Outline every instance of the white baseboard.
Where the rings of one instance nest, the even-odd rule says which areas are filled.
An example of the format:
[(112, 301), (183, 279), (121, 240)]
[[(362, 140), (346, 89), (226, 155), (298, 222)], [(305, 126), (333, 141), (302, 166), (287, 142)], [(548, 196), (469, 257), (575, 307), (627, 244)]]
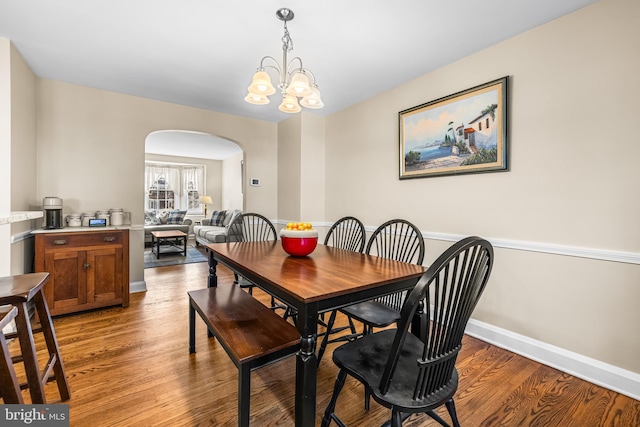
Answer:
[(584, 380), (630, 397), (640, 401), (640, 374), (623, 369), (564, 349), (479, 321), (471, 319), (468, 324), (465, 332), (469, 335), (517, 354), (567, 373)]
[(146, 292), (147, 291), (146, 282), (144, 281), (138, 281), (136, 282), (130, 282), (130, 293)]

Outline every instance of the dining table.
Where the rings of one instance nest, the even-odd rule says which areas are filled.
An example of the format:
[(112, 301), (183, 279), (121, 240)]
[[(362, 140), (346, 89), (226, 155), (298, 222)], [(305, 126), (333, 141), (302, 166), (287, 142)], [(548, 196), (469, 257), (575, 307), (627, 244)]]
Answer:
[[(209, 265), (208, 287), (218, 286), (217, 265), (221, 263), (243, 278), (296, 310), (296, 326), (300, 334), (301, 345), (296, 357), (295, 426), (302, 427), (314, 426), (316, 413), (316, 386), (317, 360), (315, 351), (317, 336), (318, 314), (323, 313), (399, 291), (412, 289), (426, 269), (422, 266), (318, 244), (316, 248), (310, 255), (302, 257), (289, 256), (283, 249), (280, 241), (257, 241), (217, 243), (206, 245)], [(422, 314), (418, 313), (414, 319), (414, 324), (420, 321)]]

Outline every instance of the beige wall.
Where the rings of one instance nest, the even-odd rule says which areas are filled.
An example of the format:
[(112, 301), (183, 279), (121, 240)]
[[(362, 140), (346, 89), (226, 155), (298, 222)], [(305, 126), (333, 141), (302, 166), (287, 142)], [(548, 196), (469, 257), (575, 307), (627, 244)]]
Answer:
[[(640, 322), (640, 267), (637, 263), (640, 250), (640, 168), (640, 143), (633, 129), (640, 114), (640, 25), (640, 2), (633, 0), (604, 0), (482, 51), (330, 117), (326, 120), (326, 220), (353, 214), (372, 227), (397, 216), (413, 221), (428, 236), (426, 264), (452, 242), (437, 238), (478, 234), (499, 243), (492, 280), (474, 316), (489, 324), (623, 368), (640, 374), (640, 340), (636, 329)], [(398, 180), (398, 112), (509, 74), (510, 78), (510, 172), (405, 180)], [(557, 255), (552, 252), (580, 252), (575, 248), (585, 248), (589, 258)], [(629, 253), (630, 262), (611, 262), (606, 257)]]
[(279, 219), (283, 222), (292, 221), (321, 222), (325, 220), (324, 210), (325, 202), (324, 196), (325, 152), (325, 143), (324, 118), (309, 112), (302, 112), (278, 123), (278, 192), (279, 196), (278, 205)]
[[(11, 43), (6, 39), (0, 37), (0, 154), (0, 196), (0, 212), (7, 212), (11, 211), (11, 183), (10, 179), (11, 175), (11, 78), (10, 59)], [(5, 276), (10, 275), (11, 270), (10, 266), (11, 262), (11, 226), (8, 224), (0, 225), (0, 276)]]
[(296, 114), (282, 121), (278, 125), (278, 193), (280, 196), (278, 200), (278, 210), (279, 218), (285, 221), (300, 221), (301, 192), (301, 126), (302, 114)]
[(238, 154), (238, 155), (228, 158), (222, 161), (222, 175), (221, 179), (223, 184), (221, 209), (227, 210), (234, 209), (238, 209), (244, 212), (244, 198), (243, 177), (242, 177), (244, 158), (243, 154)]
[(245, 162), (248, 173), (262, 176), (265, 183), (247, 203), (253, 209), (275, 218), (277, 214), (277, 190), (276, 181), (277, 155), (276, 124), (94, 89), (41, 78), (38, 93), (38, 197), (55, 196), (63, 198), (65, 205), (77, 212), (117, 206), (132, 212), (131, 253), (131, 282), (141, 282), (144, 276), (142, 248), (144, 146), (146, 136), (153, 131), (164, 129), (180, 129), (209, 133), (236, 142), (245, 152)]
[[(0, 195), (1, 193), (0, 211), (21, 211), (32, 210), (36, 200), (36, 77), (14, 46), (7, 39), (0, 39), (0, 129), (0, 150), (3, 154), (0, 163)], [(28, 232), (39, 224), (26, 221), (1, 226), (0, 238), (2, 242), (0, 252), (0, 276), (19, 274), (33, 271), (33, 241)]]

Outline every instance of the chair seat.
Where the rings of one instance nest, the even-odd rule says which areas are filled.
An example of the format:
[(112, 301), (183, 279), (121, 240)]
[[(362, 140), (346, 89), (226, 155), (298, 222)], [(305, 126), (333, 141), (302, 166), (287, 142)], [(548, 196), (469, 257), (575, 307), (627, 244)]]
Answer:
[(455, 368), (447, 385), (434, 394), (428, 395), (423, 399), (415, 400), (411, 398), (412, 393), (407, 393), (407, 389), (411, 390), (415, 386), (418, 373), (418, 365), (416, 361), (422, 357), (424, 345), (415, 335), (407, 334), (404, 344), (389, 391), (384, 396), (380, 391), (379, 385), (397, 329), (391, 329), (364, 336), (358, 340), (340, 346), (333, 352), (333, 360), (336, 365), (361, 382), (370, 386), (371, 393), (376, 401), (387, 407), (394, 406), (402, 412), (410, 413), (415, 412), (425, 412), (439, 407), (453, 397), (458, 385), (458, 374)]
[(382, 303), (373, 300), (352, 305), (339, 310), (343, 313), (358, 321), (376, 328), (381, 328), (389, 326), (397, 322), (400, 318), (400, 312)]

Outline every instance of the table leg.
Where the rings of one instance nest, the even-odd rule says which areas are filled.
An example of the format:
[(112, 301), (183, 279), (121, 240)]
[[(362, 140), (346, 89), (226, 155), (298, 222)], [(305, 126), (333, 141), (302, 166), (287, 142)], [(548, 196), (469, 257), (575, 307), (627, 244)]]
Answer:
[(208, 251), (209, 258), (208, 262), (209, 266), (208, 287), (217, 287), (217, 266), (218, 262), (214, 259), (213, 252), (214, 251)]
[(195, 342), (195, 311), (191, 297), (189, 299), (189, 353), (196, 353)]
[(186, 258), (187, 253), (187, 236), (183, 237), (183, 254)]
[(295, 407), (295, 426), (300, 427), (315, 426), (317, 370), (317, 360), (315, 352), (317, 327), (317, 310), (298, 310), (298, 327), (301, 332), (301, 347), (296, 356), (296, 384)]
[(161, 258), (160, 257), (160, 243), (161, 239), (160, 238), (156, 238), (156, 251), (157, 259)]

